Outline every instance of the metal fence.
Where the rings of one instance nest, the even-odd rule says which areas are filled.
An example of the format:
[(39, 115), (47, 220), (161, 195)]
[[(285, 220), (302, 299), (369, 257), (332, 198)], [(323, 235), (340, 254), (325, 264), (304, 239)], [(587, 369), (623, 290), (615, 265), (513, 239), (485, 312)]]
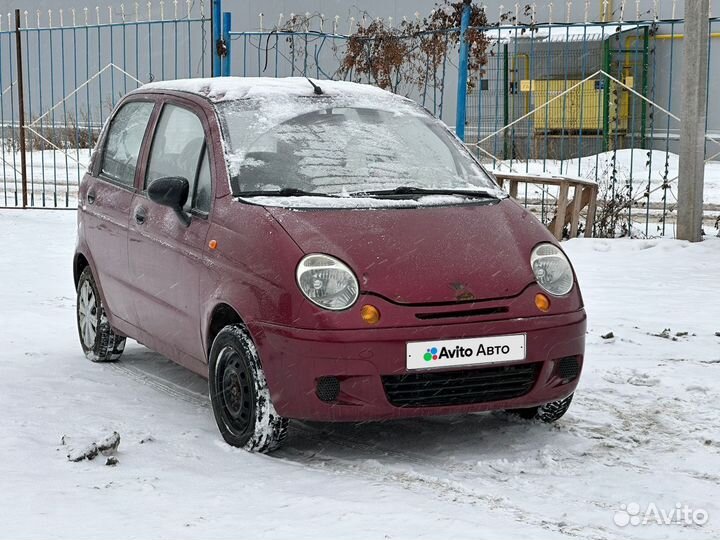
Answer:
[[(638, 236), (674, 235), (677, 197), (678, 153), (683, 20), (650, 20), (628, 22), (495, 24), (476, 29), (487, 37), (486, 61), (481, 70), (469, 74), (465, 104), (455, 97), (462, 60), (454, 50), (419, 87), (411, 85), (400, 90), (452, 125), (459, 107), (464, 107), (464, 140), (491, 169), (523, 173), (565, 175), (597, 181), (601, 198), (594, 233), (605, 236), (629, 235)], [(321, 78), (340, 78), (372, 83), (376, 81), (341, 70), (351, 32), (340, 35), (337, 20), (329, 32), (322, 20), (302, 19), (295, 25), (284, 24), (283, 30), (239, 31), (223, 30), (229, 51), (224, 60), (224, 74), (264, 76), (300, 75)], [(710, 106), (708, 119), (705, 224), (711, 229), (720, 214), (720, 164), (714, 161), (720, 154), (720, 110)], [(554, 217), (558, 192), (540, 185), (526, 184), (518, 197), (547, 224)], [(714, 51), (720, 19), (711, 19), (710, 94), (719, 81), (720, 53)], [(458, 27), (445, 33), (463, 31)]]
[[(343, 70), (342, 63), (351, 35), (339, 34), (335, 31), (327, 33), (310, 28), (310, 23), (303, 20), (296, 25), (284, 30), (241, 32), (230, 31), (225, 33), (228, 47), (223, 75), (269, 77), (298, 76), (351, 81), (369, 84), (378, 84), (377, 80), (366, 74), (359, 74), (351, 69)], [(450, 79), (447, 72), (458, 69), (452, 58), (444, 57), (433, 67), (428, 66), (419, 85), (398, 78), (397, 83), (392, 89), (413, 99), (441, 119), (454, 118), (456, 108), (446, 100), (446, 88), (449, 93), (456, 92), (456, 85)], [(443, 30), (443, 39), (449, 39), (450, 34), (458, 33), (459, 29)]]
[[(675, 235), (681, 95), (683, 20), (652, 20), (640, 22), (580, 24), (543, 24), (486, 30), (493, 40), (493, 54), (469, 99), (469, 140), (480, 156), (496, 169), (538, 174), (563, 174), (596, 180), (600, 190), (599, 214), (595, 234), (640, 236)], [(706, 131), (706, 154), (705, 227), (713, 229), (720, 214), (720, 181), (718, 174), (720, 110), (710, 104)], [(546, 221), (553, 218), (556, 193), (528, 185), (520, 197)], [(710, 44), (710, 66), (708, 77), (711, 97), (718, 84), (720, 59), (714, 38)], [(714, 18), (709, 21), (712, 38), (720, 37), (714, 30), (720, 21)]]
[[(468, 73), (468, 85), (463, 85), (463, 59), (454, 46), (440, 60), (428, 58), (426, 71), (408, 82), (399, 77), (392, 89), (414, 99), (452, 126), (461, 117), (466, 144), (491, 168), (522, 173), (569, 175), (597, 181), (600, 188), (596, 235), (673, 236), (676, 207), (683, 21), (655, 19), (604, 23), (538, 22), (533, 12), (522, 22), (517, 17), (471, 30), (482, 32), (487, 41), (483, 68)], [(273, 28), (237, 31), (217, 0), (210, 9), (189, 1), (184, 5), (174, 2), (170, 13), (165, 13), (163, 1), (144, 12), (135, 4), (132, 12), (106, 10), (22, 15), (18, 29), (9, 19), (0, 20), (0, 127), (2, 178), (0, 206), (22, 206), (19, 94), (25, 103), (28, 206), (74, 207), (73, 194), (100, 127), (119, 97), (140, 83), (158, 79), (218, 75), (263, 76), (303, 76), (349, 80), (378, 84), (374, 77), (345, 68), (344, 63), (352, 36), (372, 21), (314, 15), (276, 22)], [(720, 163), (720, 109), (710, 106), (707, 128), (706, 225), (711, 226), (720, 214)], [(526, 183), (519, 191), (519, 199), (547, 223), (554, 217), (557, 193), (551, 188)], [(710, 68), (708, 74), (711, 97), (720, 77), (720, 53), (716, 49), (720, 19), (711, 19)], [(445, 27), (437, 37), (447, 43), (468, 29)], [(24, 92), (18, 93), (18, 43), (20, 47)]]
[[(85, 169), (102, 125), (120, 97), (144, 83), (154, 80), (204, 76), (210, 75), (211, 23), (204, 4), (188, 1), (171, 3), (166, 11), (165, 2), (132, 5), (128, 13), (122, 4), (118, 8), (24, 12), (18, 11), (0, 19), (0, 205), (8, 207), (24, 206), (58, 208), (75, 207), (78, 182)], [(26, 137), (20, 137), (21, 119)]]

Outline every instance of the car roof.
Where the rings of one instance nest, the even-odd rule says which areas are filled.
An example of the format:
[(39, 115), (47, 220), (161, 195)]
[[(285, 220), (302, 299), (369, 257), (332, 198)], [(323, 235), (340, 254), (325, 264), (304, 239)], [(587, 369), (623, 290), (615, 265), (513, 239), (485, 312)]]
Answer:
[(275, 78), (271, 77), (218, 77), (210, 78), (181, 79), (153, 82), (144, 85), (132, 93), (148, 91), (157, 92), (167, 91), (188, 93), (205, 98), (212, 102), (216, 102), (258, 98), (275, 98), (310, 97), (316, 95), (313, 84), (320, 87), (324, 96), (331, 97), (356, 98), (366, 100), (370, 99), (408, 101), (408, 99), (370, 85), (344, 81), (312, 79), (312, 85), (308, 78), (300, 77)]

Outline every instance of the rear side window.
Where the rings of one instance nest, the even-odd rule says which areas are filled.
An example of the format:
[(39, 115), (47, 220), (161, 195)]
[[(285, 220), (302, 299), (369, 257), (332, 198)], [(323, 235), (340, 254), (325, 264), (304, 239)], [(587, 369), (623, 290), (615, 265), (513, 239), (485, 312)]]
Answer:
[(196, 191), (197, 180), (202, 158), (205, 150), (205, 138), (203, 126), (197, 115), (186, 109), (172, 105), (166, 105), (163, 109), (154, 137), (146, 176), (145, 189), (154, 180), (165, 177), (181, 177), (188, 180), (190, 187), (188, 199), (184, 210), (189, 211), (193, 206), (193, 201)]
[(135, 172), (142, 143), (150, 116), (154, 107), (154, 103), (148, 102), (131, 102), (126, 104), (120, 109), (111, 122), (103, 154), (103, 160), (101, 170), (101, 175), (117, 183), (130, 187), (134, 185)]
[(206, 146), (199, 170), (194, 202), (193, 206), (195, 209), (205, 213), (209, 213), (211, 204), (211, 177), (208, 151)]

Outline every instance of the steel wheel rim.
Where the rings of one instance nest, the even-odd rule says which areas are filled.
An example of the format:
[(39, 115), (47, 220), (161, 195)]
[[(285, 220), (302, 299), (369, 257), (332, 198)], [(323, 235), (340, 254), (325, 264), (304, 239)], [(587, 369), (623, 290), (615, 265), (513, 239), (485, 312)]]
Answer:
[(242, 433), (248, 430), (252, 421), (252, 405), (254, 401), (251, 376), (246, 364), (237, 351), (230, 347), (225, 347), (218, 356), (218, 367), (215, 378), (217, 391), (219, 391), (221, 411), (226, 426), (234, 431)]
[(97, 334), (98, 310), (95, 294), (89, 282), (86, 279), (81, 286), (78, 298), (78, 324), (83, 343), (87, 349), (93, 349)]

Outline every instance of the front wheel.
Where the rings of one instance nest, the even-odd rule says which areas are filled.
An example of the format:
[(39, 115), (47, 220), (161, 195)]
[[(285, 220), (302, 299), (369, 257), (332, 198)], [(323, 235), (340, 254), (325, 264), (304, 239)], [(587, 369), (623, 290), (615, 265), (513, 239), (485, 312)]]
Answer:
[(209, 389), (213, 411), (219, 429), (225, 441), (229, 444), (249, 451), (267, 453), (279, 448), (286, 437), (288, 421), (278, 415), (275, 411), (256, 348), (246, 328), (240, 325), (230, 325), (221, 330), (215, 339), (211, 348), (209, 363)]
[(83, 270), (78, 281), (76, 311), (77, 325), (81, 346), (86, 357), (93, 362), (104, 362), (117, 360), (121, 355), (125, 346), (126, 338), (115, 333), (110, 325), (94, 278), (89, 266)]
[(535, 407), (520, 409), (516, 409), (507, 411), (526, 419), (535, 419), (547, 423), (552, 423), (560, 419), (568, 410), (572, 401), (574, 393), (563, 399), (551, 402)]

